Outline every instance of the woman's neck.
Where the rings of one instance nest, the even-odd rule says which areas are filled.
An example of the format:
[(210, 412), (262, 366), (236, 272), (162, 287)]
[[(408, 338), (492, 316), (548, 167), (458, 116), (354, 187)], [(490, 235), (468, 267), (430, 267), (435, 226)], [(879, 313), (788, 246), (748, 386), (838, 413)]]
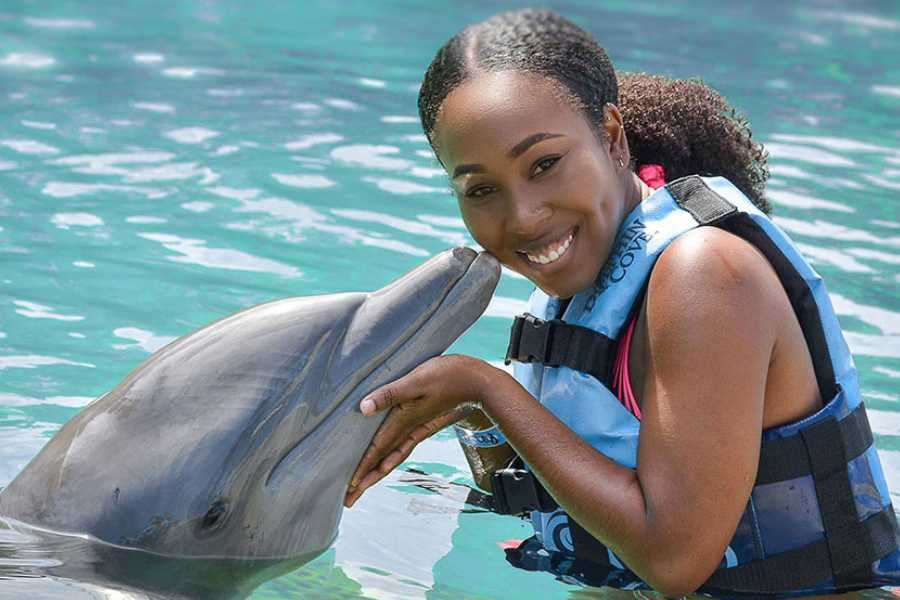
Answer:
[(636, 173), (628, 172), (629, 179), (626, 185), (626, 192), (625, 215), (629, 214), (638, 204), (650, 196), (654, 190), (647, 185)]

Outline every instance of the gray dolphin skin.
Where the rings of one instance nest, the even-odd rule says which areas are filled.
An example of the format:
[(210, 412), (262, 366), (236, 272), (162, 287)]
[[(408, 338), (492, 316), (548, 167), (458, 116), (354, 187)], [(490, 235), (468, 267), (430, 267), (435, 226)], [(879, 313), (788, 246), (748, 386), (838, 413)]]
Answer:
[(145, 550), (163, 557), (288, 561), (298, 565), (324, 552), (336, 537), (348, 480), (384, 416), (363, 417), (357, 407), (363, 395), (405, 374), (429, 358), (443, 353), (484, 311), (501, 274), (496, 258), (460, 247), (437, 256), (377, 292), (289, 298), (264, 304), (224, 318), (175, 341), (151, 356), (114, 389), (74, 416), (0, 495), (0, 515), (48, 530), (86, 534), (109, 544)]

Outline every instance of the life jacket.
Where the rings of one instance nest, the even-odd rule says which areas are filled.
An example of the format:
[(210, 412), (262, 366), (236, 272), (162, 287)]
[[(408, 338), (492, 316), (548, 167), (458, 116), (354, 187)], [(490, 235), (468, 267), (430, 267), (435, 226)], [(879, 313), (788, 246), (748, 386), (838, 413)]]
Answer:
[[(560, 301), (536, 289), (530, 300), (529, 314), (515, 319), (507, 360), (515, 360), (514, 376), (545, 407), (588, 443), (623, 467), (636, 468), (640, 421), (609, 391), (610, 368), (623, 327), (638, 308), (657, 257), (679, 236), (699, 226), (717, 226), (755, 245), (775, 269), (796, 314), (811, 355), (823, 407), (809, 417), (763, 431), (758, 472), (748, 503), (719, 567), (698, 591), (723, 596), (751, 594), (788, 596), (826, 593), (900, 584), (900, 554), (896, 518), (859, 391), (855, 367), (823, 283), (787, 236), (727, 179), (690, 176), (669, 183), (642, 202), (623, 220), (609, 258), (592, 287), (574, 296), (559, 319)], [(632, 589), (648, 587), (619, 558), (558, 507), (525, 465), (509, 479), (495, 475), (495, 499), (530, 511), (536, 535), (506, 554), (512, 564), (531, 570), (546, 570), (584, 584)]]

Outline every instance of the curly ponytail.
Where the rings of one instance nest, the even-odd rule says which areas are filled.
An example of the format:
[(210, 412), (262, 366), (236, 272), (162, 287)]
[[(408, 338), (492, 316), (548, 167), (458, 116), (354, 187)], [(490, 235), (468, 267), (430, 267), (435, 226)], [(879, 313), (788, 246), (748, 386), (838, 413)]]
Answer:
[(716, 91), (697, 80), (683, 80), (639, 73), (620, 73), (618, 77), (619, 89), (619, 106), (623, 119), (633, 164), (662, 164), (669, 180), (692, 174), (724, 176), (740, 189), (764, 212), (771, 213), (771, 206), (764, 194), (768, 174), (767, 155), (762, 145), (752, 140), (748, 122)]
[(634, 165), (654, 163), (664, 165), (667, 178), (673, 179), (690, 174), (726, 176), (767, 214), (772, 208), (763, 194), (768, 173), (764, 148), (752, 140), (747, 121), (736, 112), (721, 95), (699, 81), (681, 80), (643, 74), (617, 74), (607, 54), (588, 33), (567, 19), (547, 10), (524, 9), (502, 13), (466, 28), (449, 40), (438, 52), (425, 74), (418, 97), (419, 115), (425, 134), (434, 150), (434, 130), (443, 102), (452, 91), (470, 77), (481, 72), (516, 71), (541, 75), (556, 81), (573, 107), (583, 112), (598, 134), (602, 132), (603, 108), (607, 102), (620, 107)]

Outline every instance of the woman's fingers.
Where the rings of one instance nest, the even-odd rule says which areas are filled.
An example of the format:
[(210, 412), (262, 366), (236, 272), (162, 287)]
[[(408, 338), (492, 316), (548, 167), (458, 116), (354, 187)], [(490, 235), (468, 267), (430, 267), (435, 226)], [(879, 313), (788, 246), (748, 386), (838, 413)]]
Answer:
[[(385, 420), (372, 439), (350, 481), (350, 488), (361, 486), (361, 481), (368, 473), (381, 464), (387, 455), (403, 442), (411, 425), (405, 417), (397, 412), (403, 407), (398, 407), (398, 411), (391, 412)], [(410, 447), (410, 451), (416, 445), (414, 441)]]
[(421, 386), (415, 384), (415, 370), (410, 373), (369, 393), (360, 403), (360, 411), (367, 416), (380, 412), (402, 403), (417, 399), (420, 395)]
[(351, 480), (351, 484), (345, 499), (345, 505), (349, 508), (357, 501), (364, 491), (382, 479), (409, 457), (415, 446), (443, 428), (457, 421), (469, 412), (465, 407), (457, 407), (452, 410), (436, 418), (415, 426), (404, 438), (398, 439), (386, 436), (379, 440), (378, 445), (373, 441)]

